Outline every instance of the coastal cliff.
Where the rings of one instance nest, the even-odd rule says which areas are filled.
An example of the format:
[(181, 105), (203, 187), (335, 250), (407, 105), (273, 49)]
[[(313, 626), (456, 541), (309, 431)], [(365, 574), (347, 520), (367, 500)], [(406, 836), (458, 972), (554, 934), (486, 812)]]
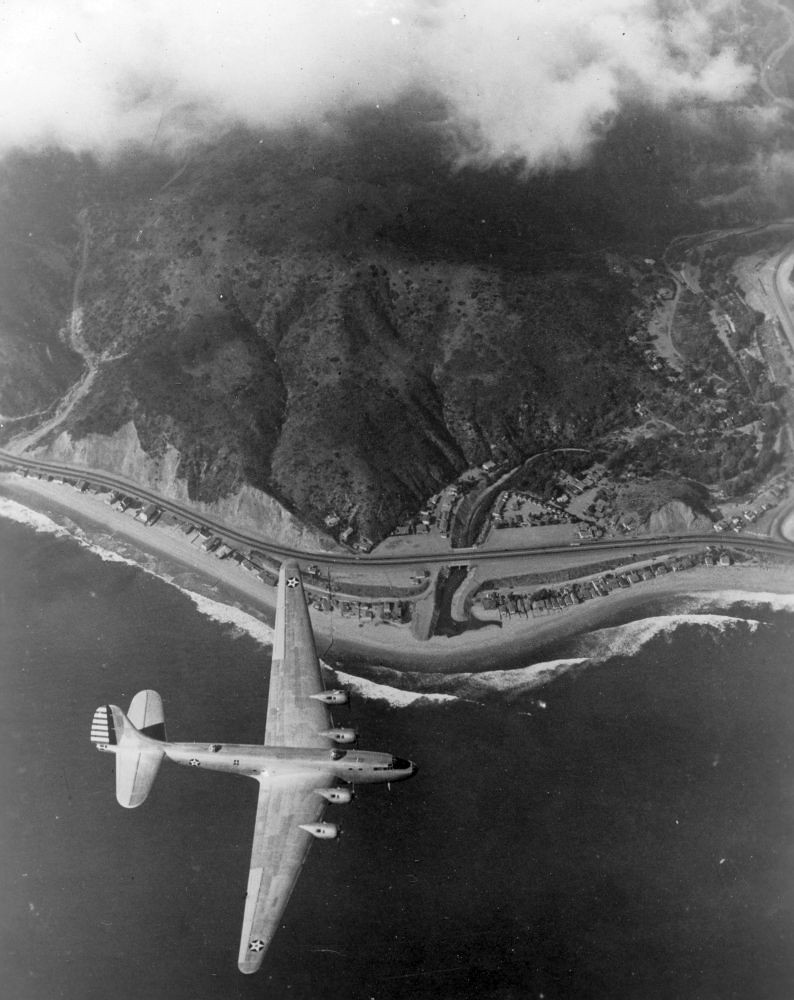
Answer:
[(181, 455), (171, 446), (159, 457), (153, 457), (142, 449), (134, 424), (129, 422), (113, 435), (89, 434), (75, 441), (67, 431), (61, 432), (47, 447), (30, 449), (29, 454), (70, 465), (117, 474), (175, 501), (188, 502), (196, 511), (235, 525), (242, 531), (249, 531), (286, 546), (319, 551), (333, 551), (339, 549), (333, 539), (298, 519), (269, 494), (245, 484), (233, 492), (212, 502), (203, 502), (190, 498), (188, 483), (178, 475)]

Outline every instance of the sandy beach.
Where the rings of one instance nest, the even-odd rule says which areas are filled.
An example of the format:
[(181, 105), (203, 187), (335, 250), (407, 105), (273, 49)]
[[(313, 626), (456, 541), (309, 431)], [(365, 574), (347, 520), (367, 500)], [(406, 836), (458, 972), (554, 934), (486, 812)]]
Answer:
[[(709, 594), (721, 603), (729, 603), (731, 596), (746, 593), (794, 598), (794, 559), (789, 563), (777, 561), (724, 567), (702, 567), (663, 576), (559, 612), (532, 619), (514, 615), (510, 621), (495, 622), (451, 638), (436, 636), (423, 643), (412, 636), (409, 626), (380, 621), (363, 623), (336, 613), (311, 611), (320, 656), (330, 660), (339, 657), (404, 669), (448, 672), (491, 668), (542, 657), (544, 648), (577, 634), (596, 629), (608, 618), (643, 617), (642, 607), (672, 596), (694, 595), (706, 602)], [(67, 485), (1, 474), (0, 494), (32, 511), (37, 511), (85, 542), (129, 560), (170, 583), (272, 623), (275, 606), (275, 589), (241, 570), (237, 563), (222, 561), (190, 544), (177, 528), (150, 527), (109, 507), (97, 496), (79, 493)]]

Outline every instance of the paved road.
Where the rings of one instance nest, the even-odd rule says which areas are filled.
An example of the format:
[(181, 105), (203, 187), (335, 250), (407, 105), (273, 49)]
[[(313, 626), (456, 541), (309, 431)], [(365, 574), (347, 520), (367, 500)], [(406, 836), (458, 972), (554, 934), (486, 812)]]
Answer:
[[(277, 544), (263, 536), (241, 532), (232, 526), (161, 495), (125, 478), (99, 470), (63, 465), (22, 456), (0, 449), (0, 463), (71, 478), (87, 478), (96, 483), (134, 495), (217, 533), (233, 544), (258, 549), (278, 560), (293, 559), (315, 562), (323, 567), (348, 568), (360, 575), (362, 570), (393, 567), (421, 570), (444, 565), (486, 563), (490, 572), (499, 571), (506, 576), (518, 572), (526, 572), (529, 564), (542, 556), (567, 555), (567, 565), (574, 551), (582, 556), (581, 564), (633, 553), (647, 555), (679, 545), (704, 545), (719, 542), (718, 535), (701, 535), (665, 536), (660, 538), (615, 540), (497, 550), (457, 549), (442, 553), (401, 555), (357, 555), (298, 549)], [(794, 554), (794, 501), (776, 516), (769, 537), (731, 535), (731, 546), (761, 550), (786, 555)], [(779, 255), (772, 284), (773, 304), (794, 353), (794, 319), (786, 303), (785, 294), (788, 273), (794, 265), (794, 243)], [(701, 234), (700, 243), (712, 243), (738, 232), (754, 232), (791, 223), (791, 218), (778, 223), (737, 229), (720, 229)], [(676, 238), (665, 251), (665, 257), (674, 244), (694, 239), (694, 235)]]
[[(719, 543), (720, 537), (713, 534), (672, 536), (642, 539), (636, 538), (499, 550), (460, 549), (442, 553), (421, 555), (374, 555), (360, 556), (344, 553), (330, 553), (314, 550), (303, 550), (279, 545), (262, 536), (242, 532), (223, 522), (197, 513), (189, 507), (123, 478), (106, 472), (32, 459), (0, 450), (0, 463), (73, 479), (85, 478), (95, 483), (139, 497), (196, 524), (205, 526), (235, 545), (258, 549), (278, 560), (294, 559), (358, 571), (399, 566), (421, 569), (430, 566), (483, 563), (502, 564), (504, 575), (526, 570), (533, 559), (564, 554), (568, 557), (581, 554), (583, 564), (635, 553), (641, 557), (678, 546), (700, 546)], [(794, 555), (794, 544), (785, 537), (779, 527), (775, 537), (731, 535), (729, 539), (731, 547), (753, 549), (788, 556)], [(775, 521), (781, 525), (794, 510), (793, 502)]]

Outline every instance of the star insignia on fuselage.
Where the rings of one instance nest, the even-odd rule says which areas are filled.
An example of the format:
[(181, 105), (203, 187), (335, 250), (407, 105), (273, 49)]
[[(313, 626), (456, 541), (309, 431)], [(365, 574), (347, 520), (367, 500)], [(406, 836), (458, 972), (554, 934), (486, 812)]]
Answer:
[(290, 588), (295, 588), (298, 586), (299, 582), (298, 578), (294, 576), (287, 580), (287, 586)]
[(195, 757), (190, 759), (189, 764), (192, 766), (198, 766), (200, 765), (200, 761), (196, 758)]
[(264, 950), (265, 946), (265, 942), (260, 939), (256, 939), (251, 941), (249, 945), (249, 950), (258, 953)]

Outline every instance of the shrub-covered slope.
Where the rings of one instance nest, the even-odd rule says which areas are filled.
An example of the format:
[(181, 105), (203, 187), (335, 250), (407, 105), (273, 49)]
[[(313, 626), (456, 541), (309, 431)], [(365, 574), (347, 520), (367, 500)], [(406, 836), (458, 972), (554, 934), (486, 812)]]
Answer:
[[(349, 117), (323, 134), (298, 131), (262, 135), (240, 130), (176, 163), (136, 152), (106, 167), (53, 153), (7, 159), (3, 169), (3, 208), (17, 240), (32, 232), (23, 254), (4, 232), (0, 279), (6, 292), (0, 317), (4, 380), (0, 380), (0, 413), (23, 414), (58, 399), (86, 365), (96, 370), (89, 391), (41, 444), (67, 429), (73, 437), (113, 433), (132, 420), (144, 450), (155, 457), (171, 446), (181, 454), (178, 472), (195, 498), (209, 502), (247, 484), (269, 492), (316, 524), (334, 512), (374, 539), (467, 464), (497, 456), (516, 459), (550, 445), (585, 444), (635, 420), (634, 405), (653, 376), (627, 339), (634, 302), (630, 281), (605, 265), (604, 248), (640, 244), (653, 253), (676, 228), (708, 221), (683, 195), (689, 165), (671, 154), (682, 144), (673, 127), (640, 111), (613, 131), (589, 167), (527, 178), (515, 170), (453, 169), (439, 129), (440, 108), (421, 103)], [(652, 162), (640, 152), (652, 134), (656, 143)]]

